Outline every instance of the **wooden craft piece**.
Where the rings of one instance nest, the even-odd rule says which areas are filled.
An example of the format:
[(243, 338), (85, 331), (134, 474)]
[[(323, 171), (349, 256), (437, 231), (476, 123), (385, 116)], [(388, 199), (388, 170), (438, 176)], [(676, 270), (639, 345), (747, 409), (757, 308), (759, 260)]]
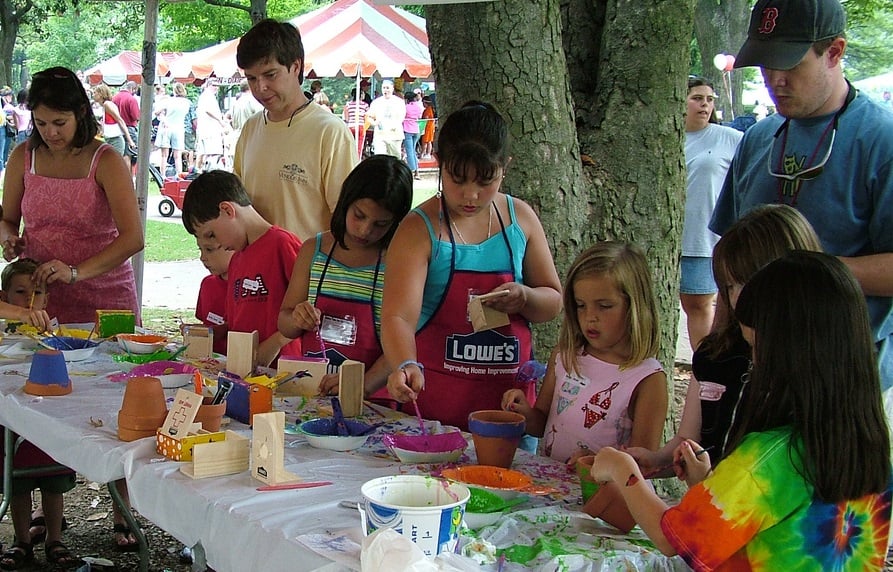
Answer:
[(468, 313), (472, 323), (473, 328), (475, 332), (501, 327), (509, 324), (509, 318), (507, 314), (482, 304), (483, 301), (495, 297), (506, 295), (509, 291), (499, 291), (472, 297), (468, 303)]
[(135, 316), (133, 311), (129, 310), (96, 310), (95, 332), (97, 337), (102, 338), (110, 337), (119, 333), (126, 333), (133, 334), (135, 331)]
[(200, 444), (196, 444), (193, 449), (193, 463), (185, 463), (179, 468), (182, 473), (194, 479), (239, 473), (248, 469), (249, 465), (249, 440), (235, 432), (227, 430), (223, 441)]
[(185, 351), (186, 357), (198, 359), (203, 359), (212, 357), (213, 351), (213, 328), (202, 325), (190, 325), (183, 325), (181, 329), (183, 333), (184, 343), (188, 347)]
[(364, 383), (365, 363), (352, 360), (346, 360), (339, 366), (339, 397), (344, 417), (356, 417), (362, 412), (364, 392)]
[(200, 423), (194, 423), (195, 419), (202, 402), (202, 396), (185, 389), (179, 389), (176, 394), (163, 424), (156, 432), (156, 452), (176, 461), (190, 461), (194, 459), (194, 454), (197, 447), (214, 442), (221, 442), (226, 438), (226, 434), (222, 432), (211, 432), (203, 430)]
[(277, 386), (275, 391), (276, 395), (287, 396), (316, 396), (319, 392), (319, 385), (328, 368), (328, 360), (321, 358), (292, 359), (288, 358), (279, 358), (277, 368), (277, 373), (294, 373), (298, 374), (291, 380)]
[(284, 438), (285, 416), (283, 411), (272, 412), (254, 415), (253, 422), (251, 453), (251, 473), (253, 477), (269, 485), (300, 481), (300, 478), (284, 469)]
[(226, 370), (236, 374), (243, 378), (252, 375), (257, 365), (257, 357), (259, 342), (259, 335), (256, 330), (250, 333), (244, 332), (236, 332), (232, 331), (228, 332), (227, 359)]

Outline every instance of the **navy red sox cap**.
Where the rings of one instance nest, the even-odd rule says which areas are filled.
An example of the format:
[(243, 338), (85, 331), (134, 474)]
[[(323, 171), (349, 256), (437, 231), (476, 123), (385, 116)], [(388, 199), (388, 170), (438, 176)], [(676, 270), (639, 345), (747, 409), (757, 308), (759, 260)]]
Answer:
[(734, 68), (757, 66), (770, 69), (785, 70), (795, 67), (815, 42), (842, 36), (845, 30), (846, 18), (839, 0), (759, 0), (752, 10), (747, 39), (736, 57)]

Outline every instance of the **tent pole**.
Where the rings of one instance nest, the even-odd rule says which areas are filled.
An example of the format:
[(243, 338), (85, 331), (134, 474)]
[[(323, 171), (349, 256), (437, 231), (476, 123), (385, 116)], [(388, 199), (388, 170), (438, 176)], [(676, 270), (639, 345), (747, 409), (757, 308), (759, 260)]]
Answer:
[[(142, 81), (140, 91), (140, 115), (137, 147), (138, 153), (136, 184), (136, 194), (143, 229), (144, 241), (147, 220), (148, 170), (149, 158), (151, 151), (151, 122), (153, 102), (157, 51), (157, 26), (159, 6), (159, 0), (146, 0), (146, 8), (142, 57)], [(132, 256), (138, 303), (142, 309), (144, 279), (144, 271), (145, 255), (143, 250)]]
[(361, 100), (361, 63), (358, 61), (357, 66), (355, 88), (355, 102), (354, 125), (354, 135), (357, 140), (358, 158), (361, 162), (363, 158), (362, 154), (365, 140), (365, 132), (362, 133), (362, 140), (360, 132), (358, 112), (360, 108), (359, 104)]

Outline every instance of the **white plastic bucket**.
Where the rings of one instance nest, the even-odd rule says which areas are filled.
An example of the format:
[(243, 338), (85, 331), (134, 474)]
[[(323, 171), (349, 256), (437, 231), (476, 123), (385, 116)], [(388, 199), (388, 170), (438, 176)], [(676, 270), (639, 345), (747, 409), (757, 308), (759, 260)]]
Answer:
[(459, 529), (470, 494), (467, 486), (428, 476), (412, 475), (400, 475), (377, 478), (366, 482), (361, 489), (364, 499), (361, 512), (364, 534), (369, 534), (380, 528), (391, 528), (417, 544), (425, 554), (432, 557), (442, 552), (453, 552), (457, 544)]

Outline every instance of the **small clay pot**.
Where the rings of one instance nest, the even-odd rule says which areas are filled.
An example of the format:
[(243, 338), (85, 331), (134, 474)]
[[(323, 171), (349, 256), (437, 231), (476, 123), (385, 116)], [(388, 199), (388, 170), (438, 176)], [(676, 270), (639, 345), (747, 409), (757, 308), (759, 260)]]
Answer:
[(226, 402), (214, 405), (210, 404), (213, 398), (209, 397), (204, 397), (202, 403), (196, 412), (195, 423), (202, 423), (202, 429), (209, 432), (216, 432), (220, 430), (221, 422), (226, 409)]
[(141, 438), (154, 436), (158, 428), (163, 425), (167, 414), (167, 409), (164, 392), (161, 382), (158, 378), (150, 377), (134, 377), (129, 380), (125, 389), (122, 406), (118, 416), (118, 439), (125, 441), (131, 441)]
[(26, 381), (24, 389), (25, 393), (42, 396), (59, 396), (71, 393), (72, 387), (63, 353), (59, 350), (41, 349), (33, 355), (29, 376)]
[(166, 415), (167, 409), (164, 391), (160, 380), (155, 377), (134, 377), (128, 380), (122, 401), (121, 412), (134, 416), (153, 417), (161, 414)]
[(468, 426), (473, 438), (477, 460), (479, 464), (505, 468), (510, 468), (515, 454), (526, 427), (526, 421), (523, 415), (514, 412), (498, 410), (482, 410), (469, 413)]
[(576, 462), (576, 472), (579, 478), (581, 487), (582, 499), (584, 504), (588, 502), (595, 494), (599, 490), (600, 484), (591, 477), (591, 471), (595, 456), (591, 455), (578, 458)]
[(629, 510), (617, 484), (612, 482), (602, 484), (594, 495), (583, 505), (583, 511), (591, 516), (599, 518), (624, 533), (628, 533), (637, 524)]

